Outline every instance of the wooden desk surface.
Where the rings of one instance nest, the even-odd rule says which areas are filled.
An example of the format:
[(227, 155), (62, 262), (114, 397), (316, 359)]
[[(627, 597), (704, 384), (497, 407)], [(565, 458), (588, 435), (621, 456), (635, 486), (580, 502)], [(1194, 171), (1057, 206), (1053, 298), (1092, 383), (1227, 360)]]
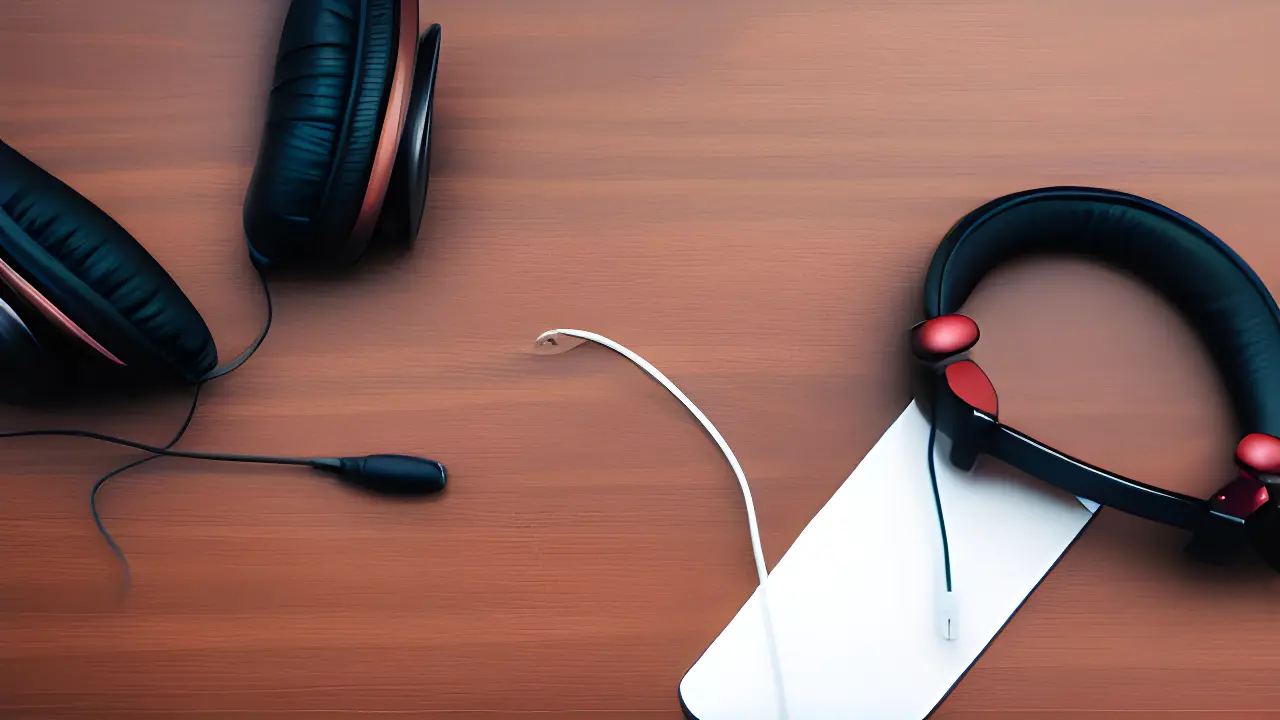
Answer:
[[(275, 330), (249, 365), (209, 387), (184, 448), (294, 454), (423, 452), (448, 464), (453, 485), (437, 503), (401, 504), (356, 495), (300, 472), (159, 461), (108, 487), (101, 509), (133, 563), (135, 590), (123, 610), (112, 604), (120, 573), (88, 517), (87, 494), (94, 477), (132, 454), (68, 439), (11, 441), (0, 452), (0, 713), (7, 717), (287, 717), (367, 711), (475, 719), (546, 717), (679, 718), (676, 683), (754, 587), (739, 490), (713, 447), (669, 397), (624, 361), (600, 350), (542, 359), (527, 352), (539, 332), (562, 325), (603, 332), (647, 355), (706, 410), (738, 451), (755, 490), (771, 566), (908, 401), (900, 352), (934, 243), (962, 213), (999, 194), (1046, 184), (1094, 184), (1144, 194), (1184, 212), (1224, 237), (1270, 282), (1279, 284), (1280, 106), (1274, 85), (1280, 5), (1273, 2), (941, 2), (455, 0), (423, 3), (423, 20), (444, 25), (429, 209), (417, 249), (400, 263), (372, 262), (341, 278), (277, 284)], [(207, 319), (226, 359), (257, 333), (263, 308), (241, 241), (240, 209), (256, 153), (284, 0), (6, 0), (0, 21), (0, 136), (111, 212), (164, 264)], [(1277, 577), (1252, 565), (1216, 571), (1187, 564), (1180, 534), (1106, 510), (936, 714), (937, 718), (1064, 718), (1106, 712), (1127, 717), (1257, 717), (1279, 711)], [(1227, 476), (1234, 437), (1227, 404), (1204, 352), (1170, 309), (1123, 277), (1079, 262), (1011, 266), (986, 282), (968, 308), (985, 330), (978, 356), (999, 387), (1006, 418), (1069, 452), (1176, 489), (1207, 494)], [(6, 414), (4, 427), (77, 426), (163, 442), (182, 419), (186, 395), (72, 413)]]

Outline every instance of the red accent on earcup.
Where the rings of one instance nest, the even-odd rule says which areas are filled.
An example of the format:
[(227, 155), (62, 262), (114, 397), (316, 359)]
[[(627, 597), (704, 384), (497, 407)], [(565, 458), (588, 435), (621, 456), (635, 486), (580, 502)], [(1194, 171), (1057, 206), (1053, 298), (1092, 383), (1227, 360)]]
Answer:
[(1280, 439), (1263, 433), (1252, 433), (1247, 435), (1237, 444), (1236, 457), (1238, 464), (1256, 474), (1267, 475), (1280, 475)]
[(979, 340), (979, 330), (977, 324), (969, 317), (957, 314), (949, 314), (930, 319), (916, 326), (912, 332), (912, 351), (920, 359), (932, 362), (964, 352), (972, 348)]
[(970, 359), (949, 364), (944, 371), (946, 381), (952, 393), (970, 406), (993, 417), (998, 416), (998, 401), (995, 389), (983, 370)]
[(398, 153), (412, 94), (418, 44), (419, 16), (419, 0), (399, 0), (397, 22), (399, 37), (394, 49), (389, 90), (385, 99), (385, 109), (375, 146), (371, 170), (359, 211), (349, 239), (340, 260), (348, 263), (358, 258), (368, 246), (383, 209)]
[(1269, 492), (1267, 487), (1254, 477), (1241, 473), (1238, 477), (1215, 494), (1210, 503), (1214, 510), (1241, 519), (1247, 518), (1269, 501)]
[(73, 321), (7, 264), (0, 260), (0, 280), (59, 330), (77, 341), (86, 345), (117, 365), (123, 366), (126, 364), (104, 347)]

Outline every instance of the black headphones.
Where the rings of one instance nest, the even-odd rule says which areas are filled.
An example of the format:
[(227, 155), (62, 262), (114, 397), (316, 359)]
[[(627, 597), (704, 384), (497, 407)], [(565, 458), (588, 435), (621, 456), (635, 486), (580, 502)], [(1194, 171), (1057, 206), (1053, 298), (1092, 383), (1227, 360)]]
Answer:
[[(1193, 533), (1188, 549), (1201, 559), (1222, 563), (1243, 544), (1250, 544), (1273, 568), (1280, 570), (1280, 376), (1280, 310), (1264, 284), (1237, 254), (1205, 228), (1158, 203), (1126, 193), (1086, 187), (1053, 187), (1020, 192), (993, 200), (965, 216), (948, 232), (934, 254), (924, 285), (924, 320), (912, 329), (913, 389), (917, 406), (931, 418), (932, 427), (950, 440), (950, 462), (962, 471), (972, 468), (979, 454), (987, 454), (1076, 496)], [(1243, 437), (1236, 450), (1239, 475), (1208, 500), (1176, 493), (1112, 473), (1065, 454), (999, 422), (996, 390), (980, 367), (965, 355), (980, 338), (976, 323), (957, 312), (984, 275), (1002, 263), (1035, 253), (1069, 253), (1098, 260), (1139, 278), (1174, 305), (1203, 340), (1223, 378)]]
[[(264, 270), (282, 266), (345, 266), (355, 263), (377, 239), (411, 243), (419, 232), (428, 184), (432, 109), (440, 46), (440, 26), (432, 25), (420, 36), (418, 0), (293, 0), (284, 22), (267, 109), (266, 128), (242, 214), (249, 254), (267, 292)], [(265, 338), (271, 320), (269, 291), (266, 324), (255, 342), (242, 354), (219, 367), (217, 350), (206, 323), (179, 287), (142, 245), (100, 208), (8, 145), (0, 141), (0, 401), (27, 405), (80, 397), (87, 393), (185, 384), (199, 386), (243, 364)], [(224, 461), (301, 465), (331, 472), (348, 481), (381, 492), (417, 494), (440, 491), (446, 483), (443, 465), (417, 456), (377, 455), (346, 458), (284, 458), (170, 450), (181, 434), (163, 448), (84, 431), (44, 430), (5, 433), (0, 436), (69, 435), (126, 445), (160, 455)]]
[[(418, 233), (427, 188), (433, 91), (440, 46), (438, 24), (419, 37), (417, 0), (295, 0), (289, 9), (282, 32), (260, 154), (244, 204), (244, 226), (252, 260), (258, 269), (289, 264), (347, 265), (358, 259), (376, 236), (411, 242)], [(0, 400), (28, 402), (83, 392), (94, 386), (125, 386), (170, 381), (195, 384), (224, 373), (209, 328), (186, 296), (152, 256), (104, 211), (9, 146), (0, 141), (0, 302), (0, 339)]]

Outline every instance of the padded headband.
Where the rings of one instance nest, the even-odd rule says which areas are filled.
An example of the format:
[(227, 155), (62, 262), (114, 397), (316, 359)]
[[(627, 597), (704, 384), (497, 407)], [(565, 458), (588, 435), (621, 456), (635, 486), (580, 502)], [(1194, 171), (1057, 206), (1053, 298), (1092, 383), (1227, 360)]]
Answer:
[(984, 276), (1001, 264), (1028, 255), (1046, 253), (1071, 254), (1098, 260), (1138, 278), (1172, 303), (1201, 338), (1221, 373), (1243, 433), (1259, 432), (1280, 437), (1280, 310), (1264, 284), (1241, 258), (1213, 234), (1195, 222), (1155, 202), (1126, 193), (1086, 187), (1055, 187), (1025, 191), (993, 200), (962, 218), (947, 234), (933, 255), (923, 291), (926, 319), (957, 312)]

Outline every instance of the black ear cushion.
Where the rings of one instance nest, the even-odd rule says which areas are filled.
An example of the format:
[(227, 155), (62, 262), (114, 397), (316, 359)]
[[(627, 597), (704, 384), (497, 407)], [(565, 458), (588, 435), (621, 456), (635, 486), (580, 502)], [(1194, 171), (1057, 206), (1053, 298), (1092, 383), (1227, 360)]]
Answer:
[(392, 76), (396, 38), (396, 9), (394, 0), (293, 0), (284, 24), (267, 112), (267, 122), (257, 164), (245, 201), (244, 224), (248, 240), (259, 261), (274, 261), (297, 257), (322, 259), (339, 253), (348, 241), (368, 185)]
[(189, 382), (195, 382), (216, 365), (216, 349), (208, 328), (189, 300), (156, 260), (105, 212), (8, 145), (0, 141), (0, 251), (8, 263), (78, 325), (129, 366), (167, 370)]
[(984, 276), (1001, 263), (1033, 253), (1070, 253), (1099, 260), (1139, 278), (1170, 301), (1196, 331), (1215, 360), (1234, 405), (1243, 432), (1280, 433), (1280, 310), (1264, 284), (1244, 261), (1222, 241), (1195, 222), (1155, 202), (1124, 193), (1094, 188), (1062, 187), (1026, 191), (994, 200), (966, 216), (948, 233), (934, 255), (925, 284), (925, 309), (928, 317), (956, 312)]

